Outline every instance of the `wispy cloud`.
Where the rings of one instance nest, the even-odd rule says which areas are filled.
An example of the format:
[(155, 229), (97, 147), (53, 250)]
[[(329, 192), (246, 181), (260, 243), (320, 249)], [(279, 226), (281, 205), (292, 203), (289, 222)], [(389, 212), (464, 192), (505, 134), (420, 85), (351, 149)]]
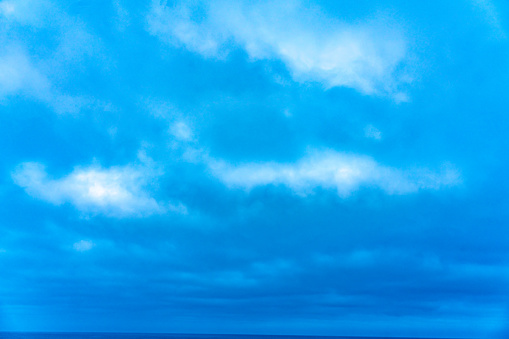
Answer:
[(92, 99), (76, 96), (66, 95), (54, 87), (48, 76), (42, 72), (40, 67), (33, 61), (25, 50), (18, 46), (6, 46), (0, 55), (0, 101), (4, 101), (10, 96), (17, 95), (21, 95), (35, 99), (45, 103), (58, 113), (74, 113), (79, 112), (81, 108), (92, 103)]
[[(181, 159), (193, 164), (204, 164), (213, 176), (229, 187), (250, 190), (258, 186), (275, 185), (286, 186), (298, 195), (305, 196), (312, 193), (317, 189), (335, 189), (340, 197), (346, 198), (361, 188), (379, 189), (390, 195), (398, 195), (414, 193), (423, 190), (437, 190), (442, 188), (455, 186), (462, 183), (461, 173), (455, 166), (447, 162), (442, 163), (438, 169), (433, 170), (425, 167), (399, 168), (381, 164), (371, 157), (366, 155), (342, 152), (330, 149), (320, 150), (309, 148), (308, 154), (294, 162), (284, 163), (275, 161), (267, 162), (255, 162), (233, 163), (223, 159), (210, 156), (207, 150), (197, 146), (198, 140), (181, 137), (176, 137), (183, 153)], [(368, 125), (365, 129), (365, 137), (381, 140), (381, 132), (372, 125)], [(195, 141), (191, 145), (190, 140)]]
[(116, 16), (115, 17), (115, 23), (118, 30), (122, 32), (126, 30), (126, 29), (130, 24), (130, 15), (128, 11), (123, 7), (121, 2), (118, 0), (113, 0), (113, 5), (115, 12)]
[[(3, 28), (0, 32), (0, 42), (3, 46), (0, 56), (0, 100), (5, 100), (10, 96), (21, 95), (43, 102), (59, 113), (76, 113), (83, 107), (91, 104), (93, 100), (85, 97), (68, 94), (56, 85), (56, 80), (61, 83), (68, 75), (67, 69), (69, 65), (82, 61), (83, 57), (93, 56), (98, 46), (98, 40), (89, 33), (83, 23), (71, 17), (61, 10), (50, 1), (38, 1), (26, 0), (10, 1), (6, 0), (0, 3), (0, 20), (3, 24)], [(40, 34), (47, 34), (51, 39), (45, 45), (30, 44), (30, 39), (35, 39)], [(30, 28), (29, 33), (25, 38), (20, 38), (19, 32), (26, 32), (26, 28)]]
[(0, 15), (10, 22), (15, 22), (24, 25), (30, 25), (36, 27), (40, 27), (55, 22), (51, 20), (51, 15), (48, 14), (56, 10), (51, 1), (41, 0), (5, 0), (0, 3)]
[(66, 176), (57, 179), (53, 179), (49, 177), (43, 164), (32, 162), (20, 164), (12, 174), (12, 178), (17, 185), (23, 187), (30, 196), (58, 205), (69, 203), (73, 205), (82, 212), (95, 214), (99, 213), (115, 217), (144, 216), (156, 213), (162, 213), (168, 210), (183, 211), (184, 207), (180, 205), (166, 205), (157, 201), (151, 196), (147, 187), (151, 180), (161, 174), (149, 167), (128, 165), (121, 167), (103, 168), (99, 166), (79, 167)]
[(406, 96), (399, 89), (402, 83), (410, 81), (409, 77), (400, 72), (407, 56), (407, 42), (404, 36), (398, 29), (390, 28), (396, 25), (386, 17), (354, 24), (347, 24), (326, 16), (317, 8), (307, 7), (297, 1), (283, 2), (234, 2), (217, 1), (209, 2), (181, 2), (173, 6), (166, 6), (166, 2), (154, 1), (148, 20), (148, 31), (169, 43), (186, 48), (207, 57), (224, 58), (232, 46), (239, 46), (245, 50), (251, 59), (256, 60), (277, 58), (283, 61), (296, 81), (314, 81), (323, 83), (326, 88), (341, 86), (354, 88), (365, 94), (391, 95), (396, 100), (403, 100)]
[(196, 137), (193, 128), (194, 127), (190, 120), (191, 119), (174, 106), (166, 101), (153, 98), (145, 98), (140, 101), (140, 106), (151, 115), (167, 124), (168, 124), (168, 133), (175, 142), (174, 146), (180, 143), (184, 144), (191, 142), (196, 141)]
[(170, 133), (177, 139), (181, 141), (189, 141), (193, 140), (193, 133), (191, 128), (186, 123), (182, 121), (178, 121), (178, 122), (173, 123), (170, 128)]
[(347, 154), (331, 151), (314, 152), (295, 163), (281, 163), (271, 162), (234, 165), (221, 161), (209, 160), (209, 165), (212, 173), (228, 186), (246, 189), (251, 189), (257, 186), (272, 185), (285, 185), (298, 194), (305, 195), (312, 193), (317, 188), (336, 190), (341, 197), (347, 197), (361, 187), (368, 187), (380, 189), (389, 194), (406, 194), (416, 192), (420, 190), (434, 190), (444, 187), (458, 185), (461, 181), (459, 172), (450, 165), (444, 165), (438, 172), (420, 168), (405, 170), (382, 165), (367, 156)]
[(471, 0), (473, 5), (479, 12), (483, 17), (487, 24), (491, 27), (493, 32), (497, 38), (502, 39), (506, 38), (506, 34), (504, 29), (501, 23), (500, 16), (498, 12), (496, 7), (492, 1), (488, 0)]
[(33, 64), (25, 51), (18, 47), (10, 46), (3, 46), (0, 56), (0, 99), (12, 94), (20, 92), (24, 92), (40, 99), (48, 98), (51, 94), (51, 85), (46, 76), (42, 74)]
[(369, 125), (365, 127), (364, 132), (365, 137), (373, 139), (378, 141), (382, 139), (382, 135), (381, 131), (372, 125)]

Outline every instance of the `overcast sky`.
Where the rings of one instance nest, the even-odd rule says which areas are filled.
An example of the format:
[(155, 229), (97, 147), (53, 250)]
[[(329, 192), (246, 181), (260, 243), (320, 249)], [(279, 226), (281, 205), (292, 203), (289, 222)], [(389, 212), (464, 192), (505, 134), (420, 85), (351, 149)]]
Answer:
[(496, 0), (418, 1), (388, 0), (322, 1), (90, 1), (2, 0), (0, 12), (0, 331), (103, 331), (479, 337), (503, 336), (509, 317), (509, 35), (509, 3)]

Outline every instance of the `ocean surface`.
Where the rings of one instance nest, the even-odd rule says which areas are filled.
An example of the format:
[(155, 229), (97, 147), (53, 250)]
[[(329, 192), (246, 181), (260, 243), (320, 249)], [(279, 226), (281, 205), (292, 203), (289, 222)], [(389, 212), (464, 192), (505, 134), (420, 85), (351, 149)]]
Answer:
[[(150, 339), (238, 339), (323, 339), (385, 339), (382, 337), (364, 337), (332, 336), (304, 336), (282, 335), (248, 335), (226, 334), (177, 334), (137, 333), (69, 333), (59, 332), (55, 333), (47, 332), (42, 333), (32, 332), (27, 333), (23, 332), (0, 332), (0, 339), (63, 339), (67, 338), (74, 339), (141, 339), (145, 338)], [(399, 337), (396, 339), (413, 339)]]

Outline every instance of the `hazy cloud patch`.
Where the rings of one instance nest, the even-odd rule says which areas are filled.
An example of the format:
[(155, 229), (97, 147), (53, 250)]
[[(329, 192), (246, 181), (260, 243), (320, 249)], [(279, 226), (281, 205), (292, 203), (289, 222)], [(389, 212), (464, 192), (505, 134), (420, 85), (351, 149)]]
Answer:
[(369, 125), (365, 127), (364, 132), (365, 137), (379, 141), (382, 139), (382, 135), (381, 131), (372, 125)]
[(335, 189), (341, 197), (347, 197), (352, 193), (362, 187), (368, 187), (380, 189), (389, 194), (405, 194), (412, 193), (422, 190), (434, 190), (459, 184), (461, 180), (460, 174), (453, 166), (445, 164), (438, 172), (421, 168), (406, 170), (381, 165), (369, 156), (347, 154), (334, 151), (325, 151), (323, 152), (314, 152), (294, 163), (263, 162), (234, 165), (221, 161), (210, 160), (209, 165), (212, 173), (228, 186), (250, 190), (254, 187), (268, 185), (282, 185), (288, 187), (296, 193), (302, 195), (311, 194), (315, 188)]
[[(58, 86), (64, 80), (69, 78), (69, 67), (79, 65), (87, 57), (96, 57), (100, 44), (98, 39), (88, 32), (87, 27), (79, 20), (68, 15), (50, 1), (40, 1), (20, 0), (18, 1), (4, 1), (0, 3), (0, 21), (2, 25), (0, 32), (0, 42), (3, 46), (0, 56), (0, 100), (5, 101), (8, 97), (20, 95), (43, 102), (58, 113), (75, 113), (95, 102), (86, 96), (67, 93)], [(40, 36), (50, 37), (49, 41), (43, 47), (30, 41), (36, 39)], [(28, 36), (24, 38), (19, 38), (20, 32), (26, 32), (26, 28), (30, 29)]]

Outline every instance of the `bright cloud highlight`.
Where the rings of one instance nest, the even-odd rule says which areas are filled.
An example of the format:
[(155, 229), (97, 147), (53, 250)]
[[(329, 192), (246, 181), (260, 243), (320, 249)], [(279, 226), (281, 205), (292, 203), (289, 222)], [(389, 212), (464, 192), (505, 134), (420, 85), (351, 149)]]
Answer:
[(252, 60), (268, 60), (276, 58), (282, 60), (290, 71), (294, 79), (301, 82), (310, 81), (322, 82), (326, 88), (341, 86), (353, 88), (365, 94), (390, 95), (397, 101), (403, 100), (407, 96), (398, 89), (402, 83), (409, 82), (411, 78), (402, 73), (401, 69), (407, 56), (407, 41), (399, 30), (386, 28), (395, 25), (384, 18), (351, 25), (328, 18), (316, 8), (309, 8), (297, 1), (283, 2), (227, 2), (221, 1), (205, 2), (182, 2), (172, 7), (158, 1), (154, 1), (148, 20), (148, 29), (151, 33), (172, 44), (183, 47), (207, 57), (224, 58), (232, 44), (242, 47)]
[(115, 217), (134, 216), (142, 216), (164, 212), (166, 208), (156, 201), (145, 188), (154, 175), (153, 170), (145, 168), (132, 166), (116, 167), (105, 169), (98, 166), (93, 166), (85, 168), (77, 168), (67, 176), (57, 179), (50, 179), (43, 164), (32, 162), (20, 164), (12, 175), (14, 182), (19, 186), (23, 187), (27, 193), (33, 197), (38, 198), (56, 205), (70, 203), (82, 212), (100, 213)]
[(307, 195), (317, 188), (330, 189), (335, 189), (341, 197), (347, 197), (361, 187), (369, 187), (381, 189), (388, 194), (408, 194), (424, 189), (438, 189), (443, 187), (458, 185), (461, 181), (459, 173), (451, 166), (444, 166), (440, 171), (436, 172), (426, 169), (403, 170), (381, 165), (370, 157), (340, 153), (332, 151), (315, 152), (295, 163), (278, 163), (274, 162), (258, 163), (249, 163), (236, 166), (220, 161), (212, 161), (209, 166), (214, 175), (227, 185), (247, 189), (251, 189), (257, 186), (272, 185), (283, 185), (288, 187), (298, 194)]

